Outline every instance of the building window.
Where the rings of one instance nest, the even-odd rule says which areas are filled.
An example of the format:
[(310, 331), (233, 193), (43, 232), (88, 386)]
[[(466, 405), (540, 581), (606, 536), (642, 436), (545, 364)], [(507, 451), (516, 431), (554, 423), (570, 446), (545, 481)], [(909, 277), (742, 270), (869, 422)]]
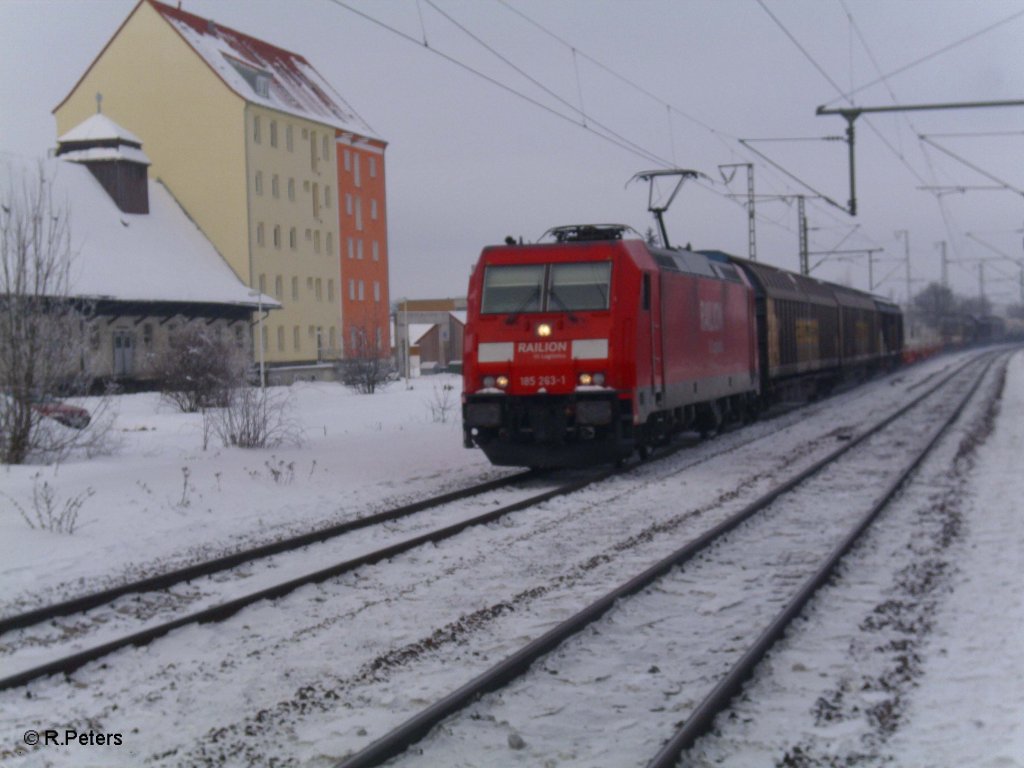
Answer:
[(275, 248), (280, 249), (281, 247), (281, 229), (279, 225), (275, 225), (273, 232), (273, 243)]
[(256, 194), (261, 195), (263, 194), (263, 177), (261, 171), (256, 171), (254, 183), (255, 187)]
[(234, 332), (235, 346), (239, 349), (244, 349), (244, 333), (243, 326), (240, 324), (234, 326)]
[(322, 301), (322, 281), (320, 277), (315, 280), (315, 296), (317, 301)]
[(290, 201), (295, 201), (295, 182), (294, 178), (290, 178), (288, 184), (288, 197)]
[(301, 347), (301, 331), (300, 326), (293, 326), (293, 349), (296, 351), (300, 351)]
[(344, 170), (347, 172), (351, 172), (351, 151), (348, 149), (344, 149)]
[(381, 286), (379, 281), (374, 281), (373, 288), (374, 286), (374, 302), (380, 302), (381, 298)]
[(329, 161), (330, 157), (329, 140), (328, 136), (325, 135), (322, 139), (322, 156), (325, 161)]
[(355, 211), (356, 227), (357, 231), (363, 231), (362, 214), (361, 197), (356, 196), (355, 201)]
[(257, 225), (257, 241), (258, 245), (263, 246), (265, 241), (264, 230), (264, 225), (261, 221)]
[(353, 260), (355, 255), (354, 240), (350, 236), (347, 240), (347, 244), (348, 258)]
[(258, 96), (265, 98), (269, 98), (269, 86), (271, 78), (265, 73), (255, 73), (255, 79), (254, 88)]
[(360, 167), (361, 165), (360, 160), (360, 156), (357, 152), (354, 157), (353, 174), (354, 184), (357, 188), (361, 186), (360, 171)]
[(358, 280), (358, 300), (363, 301), (365, 297), (364, 284), (364, 280)]
[(271, 120), (269, 126), (270, 146), (276, 148), (278, 145), (278, 137), (277, 124), (276, 120)]
[(259, 289), (260, 293), (266, 293), (266, 275), (262, 273), (259, 277)]
[[(328, 279), (327, 286), (327, 297), (328, 301), (333, 302), (334, 300), (334, 288), (335, 284), (333, 279)], [(333, 345), (333, 339), (332, 341), (332, 347)]]
[(295, 227), (291, 227), (289, 231), (289, 245), (292, 250), (295, 250), (297, 247), (297, 231)]
[(292, 152), (294, 147), (293, 136), (293, 127), (291, 124), (287, 124), (285, 129), (286, 137), (286, 147), (287, 151)]
[(327, 231), (325, 238), (325, 253), (329, 255), (333, 256), (333, 232)]
[(325, 185), (324, 190), (324, 203), (325, 207), (329, 207), (331, 204), (331, 189), (329, 185)]
[(275, 297), (279, 299), (283, 297), (283, 281), (282, 276), (278, 275), (275, 279)]
[[(272, 177), (272, 196), (275, 198), (279, 198), (279, 177), (276, 173)], [(376, 218), (376, 216), (373, 217)]]
[(285, 348), (285, 330), (283, 326), (279, 326), (277, 329), (277, 347), (278, 351), (283, 352)]
[(253, 121), (253, 138), (254, 142), (258, 144), (261, 143), (261, 120), (260, 116), (254, 116)]
[(307, 277), (307, 290), (311, 292), (313, 288), (313, 278), (311, 277)]
[(321, 243), (320, 230), (315, 230), (313, 234), (314, 250), (316, 253), (320, 253), (321, 249)]
[(346, 193), (345, 198), (345, 204), (346, 214), (350, 216), (353, 214), (353, 201), (351, 193)]
[(143, 348), (151, 351), (153, 343), (153, 325), (150, 323), (144, 323), (142, 331)]
[(317, 136), (315, 131), (310, 131), (310, 157), (311, 169), (313, 172), (317, 172), (318, 157), (317, 152)]
[(291, 283), (291, 289), (292, 299), (296, 302), (299, 298), (299, 281), (297, 276), (293, 276)]
[(349, 297), (351, 301), (355, 300), (356, 296), (355, 279), (349, 279)]
[(371, 199), (371, 220), (378, 220), (378, 208), (376, 199)]
[(379, 242), (375, 240), (372, 243), (372, 258), (374, 262), (379, 261)]
[(357, 243), (357, 260), (362, 260), (364, 256), (363, 245), (363, 240), (358, 238)]
[(333, 352), (336, 348), (337, 339), (336, 330), (335, 326), (331, 326), (329, 330), (329, 340), (330, 350)]
[(312, 188), (313, 218), (319, 220), (320, 210), (319, 183), (313, 183)]
[(377, 178), (377, 169), (376, 158), (373, 156), (369, 156), (369, 172), (371, 178)]

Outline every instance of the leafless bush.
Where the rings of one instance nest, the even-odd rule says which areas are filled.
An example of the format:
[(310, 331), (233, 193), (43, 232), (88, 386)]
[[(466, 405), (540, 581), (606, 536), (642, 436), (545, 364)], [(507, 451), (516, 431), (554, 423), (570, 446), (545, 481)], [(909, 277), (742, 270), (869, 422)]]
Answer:
[(301, 431), (292, 414), (292, 402), (287, 391), (246, 386), (240, 386), (230, 391), (226, 405), (211, 411), (213, 429), (226, 446), (236, 446), (246, 448), (271, 448), (286, 444), (302, 444)]
[(154, 357), (153, 370), (159, 380), (162, 399), (178, 407), (184, 413), (194, 413), (208, 407), (221, 407), (227, 404), (230, 391), (242, 382), (248, 362), (233, 343), (226, 340), (215, 330), (206, 325), (192, 324), (172, 334), (167, 347)]
[(378, 327), (369, 328), (360, 326), (355, 328), (355, 337), (353, 346), (346, 351), (345, 359), (339, 362), (338, 367), (341, 380), (344, 385), (362, 394), (373, 394), (377, 389), (382, 388), (394, 381), (396, 377), (395, 367), (388, 350), (382, 342), (383, 335)]
[(73, 534), (77, 525), (78, 515), (83, 505), (95, 492), (91, 487), (76, 495), (65, 499), (62, 503), (58, 500), (56, 490), (46, 480), (39, 484), (39, 473), (33, 477), (32, 507), (32, 515), (14, 498), (6, 494), (0, 494), (6, 497), (19, 512), (30, 528), (62, 533)]
[(436, 423), (447, 423), (451, 415), (457, 404), (457, 399), (454, 386), (446, 383), (440, 386), (434, 386), (432, 395), (427, 403), (431, 413), (432, 420)]

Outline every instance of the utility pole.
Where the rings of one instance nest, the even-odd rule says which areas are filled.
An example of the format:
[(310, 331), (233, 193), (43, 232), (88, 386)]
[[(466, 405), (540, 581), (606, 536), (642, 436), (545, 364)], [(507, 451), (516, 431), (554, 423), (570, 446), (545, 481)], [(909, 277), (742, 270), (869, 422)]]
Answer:
[(941, 241), (935, 244), (939, 246), (941, 255), (941, 285), (948, 288), (948, 268), (947, 245), (946, 241)]
[(725, 183), (730, 183), (736, 171), (727, 178), (722, 169), (742, 167), (746, 169), (747, 179), (747, 200), (748, 236), (748, 258), (752, 261), (757, 261), (756, 249), (755, 210), (754, 177), (754, 167), (752, 163), (719, 164), (719, 170)]
[(808, 229), (805, 208), (805, 199), (803, 195), (797, 196), (798, 206), (799, 251), (800, 269), (800, 273), (805, 276), (809, 275), (810, 270), (809, 265), (808, 242)]
[(911, 304), (912, 296), (910, 255), (909, 238), (909, 230), (902, 229), (895, 232), (895, 236), (898, 240), (902, 236), (905, 246), (906, 285), (907, 297), (907, 306)]
[(846, 212), (852, 216), (856, 216), (855, 158), (854, 147), (855, 141), (854, 122), (861, 114), (896, 112), (942, 110), (954, 110), (978, 108), (1009, 107), (1024, 107), (1024, 100), (1008, 100), (1002, 101), (924, 104), (914, 105), (897, 105), (881, 107), (854, 107), (829, 109), (822, 105), (817, 108), (816, 115), (841, 115), (847, 122), (846, 141), (848, 145), (849, 163), (849, 188), (850, 195)]

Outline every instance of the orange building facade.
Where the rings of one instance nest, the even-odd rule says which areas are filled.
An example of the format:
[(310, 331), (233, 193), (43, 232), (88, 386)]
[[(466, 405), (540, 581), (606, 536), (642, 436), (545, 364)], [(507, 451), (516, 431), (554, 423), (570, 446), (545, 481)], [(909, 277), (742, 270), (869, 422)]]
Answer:
[(390, 356), (387, 219), (384, 164), (386, 143), (341, 132), (336, 137), (337, 152), (340, 249), (340, 277), (343, 333), (345, 357)]

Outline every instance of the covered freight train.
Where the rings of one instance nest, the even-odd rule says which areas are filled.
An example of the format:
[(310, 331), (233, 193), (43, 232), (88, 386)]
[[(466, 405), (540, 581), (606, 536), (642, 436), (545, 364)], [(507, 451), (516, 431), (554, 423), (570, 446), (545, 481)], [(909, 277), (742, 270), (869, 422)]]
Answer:
[(902, 320), (898, 308), (876, 297), (719, 252), (653, 248), (631, 229), (621, 225), (575, 225), (550, 230), (550, 242), (486, 247), (470, 279), (464, 346), (463, 424), (466, 447), (480, 447), (494, 464), (539, 467), (581, 466), (619, 460), (667, 440), (674, 432), (690, 429), (711, 433), (727, 420), (747, 419), (787, 388), (826, 390), (841, 379), (897, 363), (902, 345)]

